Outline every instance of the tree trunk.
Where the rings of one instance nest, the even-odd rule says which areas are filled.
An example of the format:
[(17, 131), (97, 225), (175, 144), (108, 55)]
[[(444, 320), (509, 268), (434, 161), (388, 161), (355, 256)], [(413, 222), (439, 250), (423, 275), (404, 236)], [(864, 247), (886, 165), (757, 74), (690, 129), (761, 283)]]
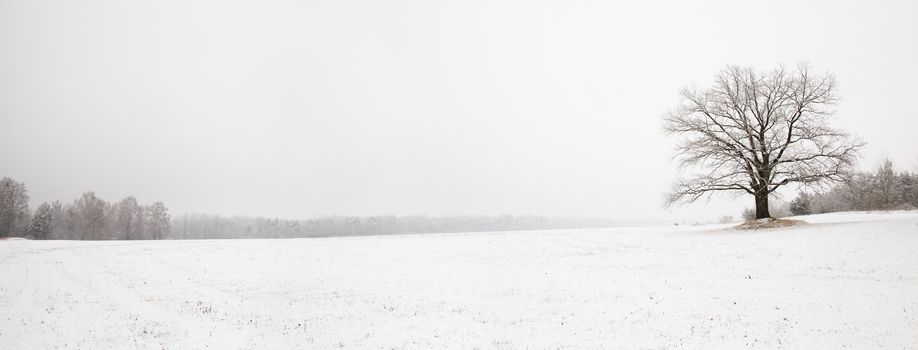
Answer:
[(757, 219), (770, 218), (771, 216), (769, 212), (768, 196), (767, 192), (766, 194), (756, 193), (755, 196), (756, 214), (755, 218)]

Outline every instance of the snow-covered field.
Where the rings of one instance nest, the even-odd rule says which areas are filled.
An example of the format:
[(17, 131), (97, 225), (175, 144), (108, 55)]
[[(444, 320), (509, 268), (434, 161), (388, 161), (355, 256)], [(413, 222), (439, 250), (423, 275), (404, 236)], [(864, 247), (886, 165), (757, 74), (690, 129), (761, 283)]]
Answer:
[(918, 349), (918, 211), (885, 213), (847, 213), (802, 217), (810, 225), (752, 232), (731, 230), (727, 225), (365, 237), (273, 240), (155, 241), (144, 242), (0, 241), (0, 349), (128, 349), (370, 348), (375, 349), (558, 349), (622, 348), (673, 349), (687, 348)]

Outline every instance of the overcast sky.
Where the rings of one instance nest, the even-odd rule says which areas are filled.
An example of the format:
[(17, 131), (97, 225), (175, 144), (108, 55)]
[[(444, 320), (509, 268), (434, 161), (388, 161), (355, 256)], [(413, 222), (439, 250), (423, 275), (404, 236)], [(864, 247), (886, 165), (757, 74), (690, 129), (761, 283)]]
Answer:
[(164, 201), (172, 213), (200, 212), (303, 218), (321, 215), (432, 214), (531, 214), (620, 218), (714, 218), (753, 206), (752, 199), (720, 200), (668, 210), (661, 209), (661, 199), (677, 171), (671, 159), (673, 141), (661, 134), (661, 115), (676, 104), (681, 86), (710, 84), (716, 71), (728, 64), (750, 65), (763, 69), (805, 61), (838, 77), (841, 98), (835, 122), (868, 142), (860, 166), (871, 169), (886, 154), (904, 168), (918, 168), (918, 118), (914, 106), (918, 94), (918, 1), (769, 1), (671, 2), (553, 1), (266, 1), (0, 0), (0, 174), (27, 183), (33, 205), (52, 198), (69, 201), (90, 189), (111, 202), (133, 193), (141, 202)]

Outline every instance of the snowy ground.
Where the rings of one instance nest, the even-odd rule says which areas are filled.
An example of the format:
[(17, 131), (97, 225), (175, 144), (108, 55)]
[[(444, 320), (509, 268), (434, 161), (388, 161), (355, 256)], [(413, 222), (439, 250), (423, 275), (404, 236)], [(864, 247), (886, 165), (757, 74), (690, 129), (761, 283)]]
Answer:
[(790, 228), (741, 233), (722, 225), (704, 226), (274, 240), (162, 241), (146, 242), (0, 241), (0, 349), (127, 349), (371, 348), (376, 349), (578, 349), (601, 348), (693, 349), (725, 348), (918, 349), (918, 211), (876, 214), (850, 213), (800, 217), (813, 224)]

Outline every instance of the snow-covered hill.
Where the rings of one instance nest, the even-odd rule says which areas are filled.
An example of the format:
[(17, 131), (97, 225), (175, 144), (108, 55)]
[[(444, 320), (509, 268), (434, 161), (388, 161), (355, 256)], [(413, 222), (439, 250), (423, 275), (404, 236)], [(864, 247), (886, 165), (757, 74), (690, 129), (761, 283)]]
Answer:
[(0, 349), (128, 349), (370, 348), (375, 349), (539, 349), (642, 348), (655, 349), (704, 348), (918, 348), (918, 211), (885, 213), (847, 213), (799, 217), (810, 225), (771, 230), (737, 231), (725, 225), (547, 231), (276, 240), (254, 240), (93, 242), (0, 240)]

